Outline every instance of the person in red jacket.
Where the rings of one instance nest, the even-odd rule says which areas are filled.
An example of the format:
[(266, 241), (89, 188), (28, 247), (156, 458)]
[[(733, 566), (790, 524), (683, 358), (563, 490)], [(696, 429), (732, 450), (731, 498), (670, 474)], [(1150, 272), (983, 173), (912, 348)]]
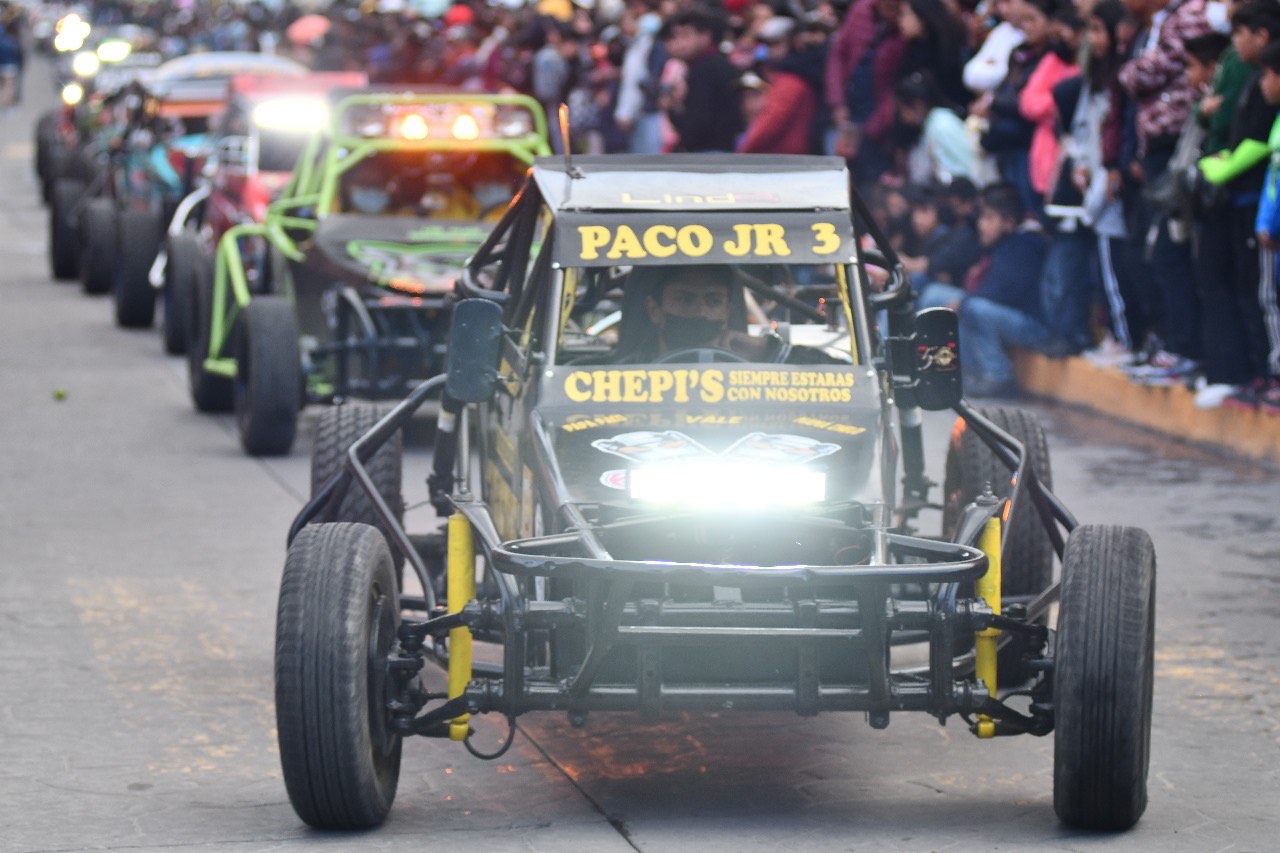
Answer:
[[(793, 34), (793, 19), (777, 16), (768, 23), (780, 22), (771, 29), (762, 29), (759, 39), (769, 50), (764, 70), (768, 85), (761, 111), (753, 118), (736, 150), (743, 153), (770, 153), (801, 154), (818, 153), (815, 129), (821, 105), (820, 99), (826, 51), (821, 35), (826, 29), (820, 24), (807, 25), (803, 32)], [(805, 38), (814, 26), (820, 30), (818, 39)]]

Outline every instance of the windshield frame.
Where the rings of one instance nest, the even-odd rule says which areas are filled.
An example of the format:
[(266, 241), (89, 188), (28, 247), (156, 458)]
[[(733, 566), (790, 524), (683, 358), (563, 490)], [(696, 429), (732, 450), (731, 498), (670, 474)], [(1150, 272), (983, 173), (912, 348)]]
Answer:
[[(550, 292), (542, 304), (546, 309), (540, 323), (543, 333), (541, 337), (543, 354), (547, 366), (568, 365), (587, 353), (565, 349), (565, 336), (574, 306), (580, 278), (589, 267), (566, 267), (553, 263), (546, 280), (546, 286)], [(849, 337), (851, 362), (835, 365), (853, 367), (869, 363), (875, 348), (871, 345), (870, 332), (865, 320), (865, 310), (854, 310), (853, 301), (862, 299), (863, 289), (858, 284), (858, 268), (853, 264), (834, 263), (835, 287), (840, 298), (842, 315), (837, 329)], [(762, 293), (762, 288), (746, 282), (741, 275), (738, 279), (746, 291)], [(763, 284), (764, 292), (773, 289)], [(759, 324), (749, 324), (758, 328)]]

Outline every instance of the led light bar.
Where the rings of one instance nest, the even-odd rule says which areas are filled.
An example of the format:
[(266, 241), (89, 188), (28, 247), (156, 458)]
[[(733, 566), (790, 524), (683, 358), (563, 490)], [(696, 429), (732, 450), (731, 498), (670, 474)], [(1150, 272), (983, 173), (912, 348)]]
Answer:
[(498, 107), (484, 103), (448, 102), (444, 103), (358, 105), (345, 110), (341, 123), (344, 132), (364, 138), (395, 137), (413, 141), (432, 140), (474, 141), (484, 139), (522, 139), (533, 132), (534, 122), (532, 114), (526, 108), (506, 106)]
[(322, 127), (328, 122), (329, 110), (328, 105), (323, 99), (306, 97), (282, 97), (263, 101), (254, 107), (252, 114), (254, 124), (264, 129), (305, 132), (310, 132)]
[(628, 493), (633, 501), (716, 511), (726, 509), (766, 509), (778, 506), (793, 506), (822, 502), (826, 496), (826, 472), (800, 467), (727, 462), (706, 462), (693, 464), (649, 466), (629, 470), (627, 480)]

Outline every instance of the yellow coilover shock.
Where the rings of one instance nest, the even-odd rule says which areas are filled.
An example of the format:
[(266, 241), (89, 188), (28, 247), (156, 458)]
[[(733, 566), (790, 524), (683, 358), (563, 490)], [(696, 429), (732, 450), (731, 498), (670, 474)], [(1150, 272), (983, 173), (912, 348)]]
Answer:
[[(999, 615), (1001, 611), (1001, 521), (997, 515), (987, 520), (979, 541), (979, 546), (988, 558), (988, 571), (977, 581), (976, 588), (977, 595), (984, 600), (994, 614)], [(1000, 632), (997, 628), (987, 628), (976, 633), (975, 646), (975, 674), (986, 686), (990, 695), (995, 696), (997, 689), (997, 645)], [(992, 738), (995, 734), (995, 726), (990, 716), (979, 713), (976, 733), (979, 738)]]
[[(470, 523), (462, 513), (453, 513), (448, 521), (447, 572), (447, 613), (452, 614), (462, 611), (466, 604), (475, 598), (475, 560), (472, 529)], [(472, 675), (472, 637), (469, 627), (460, 627), (449, 630), (448, 697), (452, 699), (463, 695)], [(467, 740), (470, 714), (463, 714), (451, 720), (450, 739), (457, 741)]]

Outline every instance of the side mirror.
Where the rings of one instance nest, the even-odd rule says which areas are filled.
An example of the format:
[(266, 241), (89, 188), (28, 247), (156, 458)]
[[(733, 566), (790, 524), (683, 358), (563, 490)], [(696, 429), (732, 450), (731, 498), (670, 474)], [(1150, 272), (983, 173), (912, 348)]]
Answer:
[(446, 393), (453, 399), (463, 403), (483, 402), (492, 396), (498, 378), (497, 366), (500, 353), (502, 308), (496, 303), (485, 299), (473, 298), (460, 301), (453, 308), (447, 363)]
[(948, 409), (960, 401), (963, 394), (958, 329), (958, 318), (955, 312), (947, 308), (938, 307), (918, 312), (915, 319), (914, 354), (911, 368), (915, 378), (915, 394), (918, 405), (923, 409), (932, 411)]

